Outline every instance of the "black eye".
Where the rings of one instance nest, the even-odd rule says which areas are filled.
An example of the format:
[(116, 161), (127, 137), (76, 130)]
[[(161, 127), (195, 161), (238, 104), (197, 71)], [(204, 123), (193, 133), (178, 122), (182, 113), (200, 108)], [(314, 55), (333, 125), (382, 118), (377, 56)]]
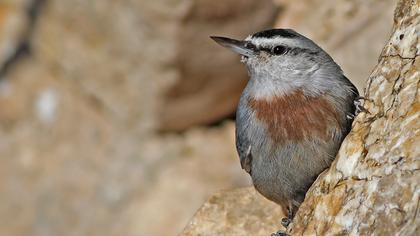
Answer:
[(287, 52), (287, 48), (283, 46), (277, 46), (275, 47), (274, 47), (272, 51), (273, 51), (273, 54), (277, 55), (281, 55), (286, 53)]

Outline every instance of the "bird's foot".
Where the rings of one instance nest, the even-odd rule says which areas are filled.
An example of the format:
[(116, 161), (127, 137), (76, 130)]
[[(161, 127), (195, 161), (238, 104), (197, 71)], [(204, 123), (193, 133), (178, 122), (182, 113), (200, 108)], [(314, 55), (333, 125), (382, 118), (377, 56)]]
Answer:
[(292, 220), (293, 219), (291, 219), (287, 217), (283, 218), (282, 218), (281, 222), (282, 226), (284, 226), (286, 229), (288, 227)]
[[(292, 219), (288, 217), (284, 217), (286, 218), (282, 218), (281, 222), (282, 226), (284, 226), (287, 230), (287, 228), (292, 221)], [(286, 231), (280, 230), (275, 233), (271, 234), (271, 236), (290, 236)]]
[(355, 110), (353, 114), (347, 114), (347, 119), (352, 120), (360, 113), (362, 112), (369, 113), (369, 111), (363, 106), (362, 101), (368, 100), (366, 98), (362, 97), (357, 97), (354, 101), (353, 103), (355, 107)]
[(360, 112), (364, 112), (369, 113), (367, 109), (363, 107), (362, 101), (368, 101), (370, 100), (364, 97), (360, 96), (355, 99), (354, 104), (356, 109), (355, 110), (355, 116), (357, 116)]
[(271, 236), (291, 236), (285, 232), (286, 231), (280, 230), (275, 233), (271, 234)]
[[(281, 221), (281, 225), (287, 229), (288, 227), (291, 223), (294, 217), (294, 209), (295, 209), (294, 205), (290, 202), (289, 201), (289, 205), (287, 208), (287, 217), (282, 218)], [(272, 234), (271, 236), (290, 236), (286, 231), (280, 230), (277, 232)]]

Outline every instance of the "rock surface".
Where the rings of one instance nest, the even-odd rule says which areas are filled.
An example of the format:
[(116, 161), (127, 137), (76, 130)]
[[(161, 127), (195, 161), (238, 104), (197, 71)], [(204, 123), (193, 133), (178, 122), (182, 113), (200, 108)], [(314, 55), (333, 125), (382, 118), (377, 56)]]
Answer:
[(239, 236), (244, 235), (266, 236), (278, 231), (280, 226), (280, 222), (284, 215), (281, 208), (274, 203), (261, 196), (253, 187), (249, 187), (220, 193), (213, 195), (200, 209), (195, 215), (192, 221), (186, 227), (181, 236), (194, 236), (199, 235), (204, 236), (209, 235), (234, 235)]
[[(420, 201), (420, 109), (419, 83), (420, 79), (420, 1), (400, 0), (396, 8), (392, 35), (382, 52), (378, 64), (369, 78), (365, 94), (366, 99), (363, 105), (366, 110), (357, 116), (351, 132), (345, 140), (332, 167), (321, 174), (308, 192), (305, 199), (289, 229), (290, 235), (418, 235), (420, 231), (419, 205)], [(243, 230), (243, 222), (240, 216), (255, 214), (246, 206), (240, 203), (256, 194), (249, 190), (238, 196), (236, 192), (226, 192), (221, 199), (217, 194), (218, 201), (209, 200), (199, 211), (185, 230), (185, 235), (192, 231), (198, 235), (230, 235), (234, 228), (239, 230), (238, 235), (248, 235)], [(267, 231), (265, 235), (269, 232), (279, 228), (278, 223), (271, 218), (255, 213), (256, 222), (265, 222)], [(229, 215), (230, 211), (236, 212), (241, 208), (237, 217), (227, 222), (224, 216)], [(279, 207), (273, 206), (272, 213), (265, 213), (269, 216), (277, 214)], [(252, 204), (256, 205), (265, 203), (265, 199), (261, 199)], [(223, 209), (227, 204), (230, 209)]]
[(368, 110), (358, 115), (353, 125), (353, 129), (344, 142), (332, 167), (320, 176), (307, 194), (305, 201), (299, 209), (290, 232), (294, 235), (418, 235), (420, 231), (419, 205), (420, 201), (420, 100), (419, 92), (420, 72), (420, 2), (403, 0), (398, 2), (395, 14), (393, 33), (381, 54), (378, 64), (370, 76), (365, 93), (364, 109)]
[(30, 26), (30, 18), (27, 13), (32, 4), (34, 4), (36, 0), (2, 0), (0, 3), (0, 80), (4, 75), (4, 74), (8, 68), (9, 61), (14, 57), (22, 43), (26, 40)]

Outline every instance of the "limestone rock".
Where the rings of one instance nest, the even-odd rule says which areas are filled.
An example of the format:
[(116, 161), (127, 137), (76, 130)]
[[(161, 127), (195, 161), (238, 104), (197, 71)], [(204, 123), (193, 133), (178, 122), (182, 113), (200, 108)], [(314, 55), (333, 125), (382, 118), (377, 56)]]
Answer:
[(190, 223), (185, 228), (181, 236), (194, 236), (199, 235), (204, 236), (209, 235), (235, 235), (239, 236), (244, 235), (266, 236), (278, 231), (281, 225), (281, 220), (284, 216), (281, 208), (277, 205), (261, 196), (253, 187), (249, 187), (220, 193), (213, 195), (198, 211)]
[(168, 66), (174, 53), (174, 45), (170, 40), (173, 36), (172, 32), (175, 25), (168, 23), (172, 21), (177, 22), (180, 14), (184, 11), (184, 1), (177, 1), (172, 4), (164, 4), (171, 1), (109, 1), (95, 0), (91, 1), (79, 0), (70, 1), (60, 0), (47, 1), (42, 10), (32, 41), (33, 49), (31, 54), (40, 65), (45, 67), (63, 84), (67, 83), (91, 106), (93, 111), (105, 115), (110, 122), (122, 127), (130, 126), (133, 132), (149, 132), (155, 127), (154, 116), (159, 99), (159, 94), (176, 77), (173, 68)]
[(30, 19), (27, 13), (28, 9), (33, 3), (34, 5), (35, 0), (2, 0), (0, 3), (0, 76), (4, 76), (8, 61), (13, 57), (21, 45), (28, 35), (27, 35), (29, 28), (30, 22), (29, 24)]
[(346, 138), (332, 167), (320, 176), (307, 194), (304, 202), (298, 212), (290, 231), (294, 235), (418, 235), (420, 231), (419, 202), (420, 192), (420, 109), (419, 83), (420, 79), (420, 1), (400, 0), (396, 9), (392, 36), (381, 53), (378, 64), (370, 76), (365, 93), (364, 109), (368, 110), (358, 115), (353, 125), (352, 131)]
[[(67, 1), (48, 1), (34, 39), (35, 55), (45, 63), (52, 65), (69, 80), (77, 81), (77, 85), (83, 92), (97, 101), (103, 107), (105, 112), (112, 114), (115, 119), (138, 126), (167, 131), (179, 131), (195, 125), (212, 123), (231, 114), (234, 110), (240, 93), (246, 82), (246, 72), (240, 64), (238, 56), (221, 49), (208, 38), (213, 34), (231, 35), (233, 37), (243, 37), (250, 32), (270, 26), (275, 21), (276, 10), (271, 0), (256, 1), (246, 0), (239, 4), (233, 0), (217, 2), (207, 0), (155, 1), (119, 1), (109, 2), (100, 0), (88, 1), (83, 0)], [(149, 122), (139, 122), (138, 116), (150, 116)], [(144, 102), (147, 106), (135, 106)]]
[(292, 1), (288, 0), (276, 0), (283, 10), (279, 14), (276, 26), (281, 27), (293, 28), (312, 39), (323, 47), (334, 59), (342, 68), (346, 76), (353, 81), (360, 91), (364, 88), (367, 78), (376, 64), (380, 51), (387, 40), (391, 31), (393, 11), (395, 7), (395, 0), (389, 0), (296, 0)]

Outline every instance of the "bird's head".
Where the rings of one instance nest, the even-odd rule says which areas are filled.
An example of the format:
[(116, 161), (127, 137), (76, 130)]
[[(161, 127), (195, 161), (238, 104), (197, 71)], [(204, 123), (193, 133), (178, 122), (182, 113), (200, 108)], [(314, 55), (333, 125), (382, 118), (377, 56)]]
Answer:
[(256, 33), (248, 37), (244, 40), (237, 40), (224, 37), (212, 36), (211, 38), (221, 45), (241, 55), (242, 61), (246, 64), (252, 81), (260, 83), (265, 83), (276, 86), (284, 93), (297, 89), (311, 90), (315, 93), (330, 87), (328, 82), (332, 78), (336, 78), (342, 76), (342, 72), (340, 68), (329, 55), (311, 40), (291, 29), (271, 29)]

